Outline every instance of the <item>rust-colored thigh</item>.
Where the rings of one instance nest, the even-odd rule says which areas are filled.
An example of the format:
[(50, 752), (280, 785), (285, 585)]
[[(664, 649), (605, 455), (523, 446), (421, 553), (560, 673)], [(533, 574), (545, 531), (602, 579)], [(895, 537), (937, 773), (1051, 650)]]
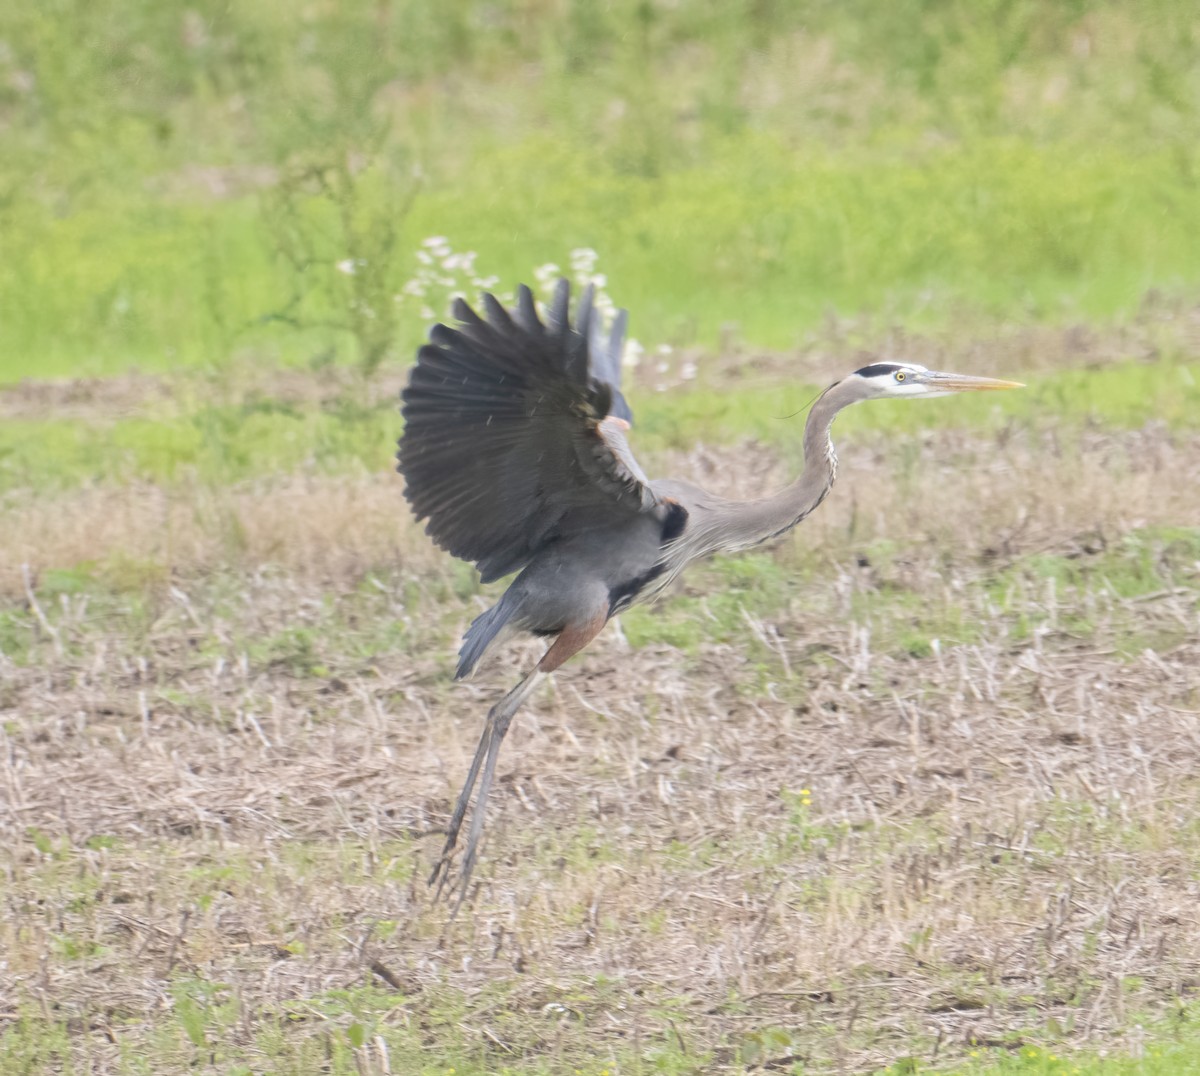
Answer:
[(581, 650), (593, 639), (597, 636), (607, 622), (607, 611), (601, 611), (589, 620), (571, 623), (564, 627), (538, 664), (538, 670), (545, 672), (552, 672)]

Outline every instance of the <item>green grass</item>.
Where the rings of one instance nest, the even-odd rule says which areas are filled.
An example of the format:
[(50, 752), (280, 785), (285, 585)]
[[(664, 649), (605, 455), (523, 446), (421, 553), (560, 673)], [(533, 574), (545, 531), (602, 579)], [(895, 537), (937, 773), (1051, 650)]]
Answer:
[[(1143, 1049), (1138, 1057), (1098, 1057), (1093, 1054), (1080, 1055), (1031, 1045), (1008, 1050), (976, 1050), (980, 1060), (968, 1066), (946, 1070), (960, 1076), (1116, 1076), (1181, 1076), (1200, 1072), (1200, 1045), (1195, 1039), (1194, 1016), (1181, 1010), (1179, 1024), (1172, 1028), (1158, 1028), (1151, 1031), (1151, 1044)], [(1153, 1032), (1167, 1032), (1170, 1038), (1162, 1039)], [(919, 1072), (927, 1070), (919, 1067), (906, 1071)], [(893, 1068), (890, 1072), (904, 1072), (903, 1068)]]
[[(698, 1076), (711, 1069), (712, 1055), (689, 1053), (676, 1036), (642, 1044), (642, 1053), (618, 1049), (601, 1062), (581, 1051), (547, 1059), (504, 1060), (503, 1054), (484, 1059), (469, 1038), (431, 1051), (422, 1040), (431, 1030), (444, 1040), (461, 1034), (458, 1021), (497, 1013), (496, 1034), (506, 1034), (503, 991), (467, 1007), (463, 999), (447, 995), (422, 1029), (397, 1027), (393, 1015), (411, 1000), (402, 995), (375, 988), (342, 989), (309, 999), (301, 1006), (285, 1006), (243, 1047), (231, 1045), (238, 1021), (236, 992), (223, 984), (180, 979), (171, 986), (175, 1021), (156, 1035), (153, 1062), (133, 1050), (125, 1052), (121, 1072), (129, 1076), (187, 1070), (206, 1064), (232, 1075), (262, 1072), (260, 1058), (270, 1057), (270, 1072), (303, 1074), (314, 1070), (347, 1076), (361, 1072), (354, 1053), (365, 1045), (374, 1054), (378, 1039), (385, 1044), (393, 1071), (422, 1076), (623, 1076), (630, 1074)], [(1154, 1037), (1138, 1058), (1100, 1057), (1031, 1045), (973, 1049), (969, 1065), (948, 1067), (911, 1060), (878, 1070), (878, 1076), (911, 1076), (918, 1073), (972, 1076), (1180, 1076), (1200, 1072), (1200, 1051), (1192, 1014), (1184, 1010), (1169, 1039)], [(0, 1059), (14, 1076), (50, 1071), (75, 1072), (68, 1030), (31, 1015), (17, 1022), (0, 1043)], [(746, 1034), (736, 1051), (746, 1073), (765, 1063), (775, 1070), (802, 1076), (811, 1071), (801, 1062), (779, 1064), (797, 1045), (789, 1030), (778, 1026)], [(607, 1001), (604, 985), (580, 983), (563, 992), (543, 1021), (550, 1036), (560, 1018), (586, 1026)]]
[[(645, 1043), (641, 1054), (619, 1049), (600, 1062), (584, 1048), (561, 1052), (557, 1058), (506, 1060), (503, 1051), (488, 1054), (462, 1033), (459, 1020), (490, 1016), (497, 1036), (512, 1034), (505, 1016), (503, 990), (492, 991), (493, 997), (467, 1005), (465, 999), (448, 993), (421, 1028), (396, 1026), (394, 1014), (409, 1002), (404, 996), (369, 987), (337, 990), (285, 1007), (266, 1020), (243, 1047), (232, 1043), (238, 1023), (236, 993), (225, 985), (182, 981), (173, 985), (174, 1020), (154, 1036), (152, 1059), (133, 1049), (123, 1052), (121, 1076), (155, 1076), (167, 1072), (185, 1072), (206, 1065), (230, 1076), (245, 1076), (264, 1071), (299, 1076), (316, 1071), (346, 1076), (362, 1073), (362, 1056), (376, 1057), (382, 1041), (393, 1071), (418, 1076), (561, 1076), (562, 1072), (601, 1076), (638, 1071), (686, 1076), (701, 1076), (708, 1056), (683, 1053), (671, 1038)], [(0, 1060), (14, 1076), (27, 1076), (52, 1071), (75, 1073), (69, 1033), (65, 1025), (47, 1027), (43, 1019), (30, 1015), (0, 1041)], [(566, 1019), (585, 1025), (599, 1017), (583, 1015), (583, 1007), (601, 1003), (590, 984), (580, 984), (542, 1018), (543, 1033), (552, 1036), (559, 1021)], [(431, 1032), (445, 1044), (432, 1051), (424, 1041)], [(262, 1058), (269, 1058), (269, 1069), (262, 1069)]]
[[(0, 379), (221, 364), (242, 353), (289, 363), (357, 353), (346, 305), (356, 291), (333, 264), (370, 253), (370, 294), (385, 303), (414, 276), (420, 239), (443, 234), (507, 285), (577, 246), (593, 246), (643, 340), (712, 343), (729, 324), (760, 345), (790, 347), (832, 310), (937, 326), (954, 319), (1069, 321), (1126, 317), (1150, 290), (1188, 297), (1200, 282), (1200, 216), (1195, 22), (1184, 0), (1043, 5), (1024, 0), (903, 0), (882, 15), (875, 5), (616, 2), (599, 8), (570, 0), (540, 6), (534, 33), (526, 3), (459, 0), (432, 16), (420, 0), (303, 9), (275, 0), (249, 7), (124, 4), (120, 14), (70, 0), (0, 15), (7, 153), (0, 165), (0, 222), (6, 241), (0, 272)], [(395, 354), (405, 358), (425, 318), (407, 301), (398, 304)], [(340, 167), (357, 160), (332, 197), (297, 179), (306, 167)], [(281, 186), (297, 216), (264, 212)], [(288, 219), (307, 228), (301, 269)]]
[(292, 471), (323, 473), (364, 466), (374, 470), (385, 467), (401, 424), (394, 405), (348, 415), (317, 410), (264, 412), (253, 408), (204, 406), (179, 418), (137, 418), (88, 424), (73, 420), (36, 419), (7, 421), (0, 436), (0, 485), (52, 489), (103, 479), (121, 482), (144, 480), (167, 482), (188, 479), (215, 484)]
[[(273, 474), (296, 472), (325, 474), (387, 469), (401, 425), (397, 402), (365, 406), (341, 397), (322, 407), (251, 400), (227, 404), (186, 401), (197, 390), (185, 388), (173, 414), (112, 419), (13, 418), (0, 426), (0, 489), (66, 489), (87, 483), (145, 481), (221, 485)], [(1200, 412), (1200, 386), (1190, 364), (1168, 355), (1156, 363), (1128, 362), (1097, 369), (1045, 371), (1030, 376), (1027, 389), (1001, 398), (981, 395), (927, 403), (892, 402), (856, 408), (839, 418), (835, 433), (839, 441), (906, 438), (925, 428), (963, 428), (990, 434), (1007, 427), (1055, 425), (1067, 450), (1075, 433), (1090, 423), (1131, 430), (1153, 420), (1181, 430), (1194, 429)], [(707, 384), (703, 371), (696, 387), (666, 393), (633, 393), (637, 422), (633, 446), (644, 461), (668, 449), (690, 449), (696, 442), (726, 446), (748, 438), (776, 446), (798, 461), (805, 408), (820, 388), (807, 383), (736, 386)], [(1022, 371), (998, 370), (1008, 376)]]
[[(422, 194), (402, 227), (402, 246), (386, 286), (396, 296), (418, 269), (412, 255), (425, 235), (446, 234), (457, 248), (478, 250), (481, 267), (506, 283), (530, 279), (533, 267), (584, 245), (599, 249), (617, 301), (633, 309), (635, 332), (644, 340), (714, 343), (723, 328), (734, 324), (745, 338), (773, 348), (795, 345), (832, 310), (936, 327), (965, 315), (984, 322), (1014, 317), (1055, 322), (1129, 316), (1153, 287), (1186, 296), (1200, 284), (1200, 257), (1188, 237), (1200, 230), (1200, 206), (1186, 167), (1172, 154), (1028, 146), (1005, 140), (939, 148), (896, 159), (888, 153), (794, 150), (763, 134), (731, 138), (714, 163), (651, 178), (623, 175), (591, 152), (536, 138), (482, 154), (459, 183)], [(247, 348), (281, 362), (306, 362), (331, 353), (354, 357), (347, 333), (314, 329), (301, 332), (270, 318), (286, 308), (296, 286), (253, 202), (234, 200), (205, 207), (150, 207), (122, 201), (60, 219), (32, 208), (11, 240), (1, 285), (9, 312), (0, 328), (1, 377), (113, 373), (129, 367), (157, 370), (184, 364), (213, 365)], [(406, 355), (425, 320), (406, 307), (396, 353)]]

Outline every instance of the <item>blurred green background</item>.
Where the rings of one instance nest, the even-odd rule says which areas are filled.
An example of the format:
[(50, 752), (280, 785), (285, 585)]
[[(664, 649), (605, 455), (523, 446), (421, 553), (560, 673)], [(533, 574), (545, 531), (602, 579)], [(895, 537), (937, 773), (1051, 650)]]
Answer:
[[(595, 249), (615, 301), (633, 309), (642, 341), (711, 345), (732, 328), (757, 347), (788, 348), (832, 314), (920, 326), (1121, 320), (1150, 295), (1189, 299), (1200, 284), (1200, 13), (1192, 0), (811, 0), (257, 0), (253, 3), (47, 0), (0, 10), (0, 380), (254, 360), (287, 363), (406, 361), (435, 300), (457, 280), (497, 278), (503, 290), (580, 247)], [(445, 237), (431, 259), (422, 239)]]

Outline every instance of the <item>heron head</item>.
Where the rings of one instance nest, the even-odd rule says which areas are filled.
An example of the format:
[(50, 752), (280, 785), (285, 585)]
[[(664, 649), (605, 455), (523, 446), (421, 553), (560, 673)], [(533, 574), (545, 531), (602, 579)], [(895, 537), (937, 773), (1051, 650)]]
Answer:
[(851, 374), (847, 380), (854, 383), (860, 394), (859, 399), (902, 397), (932, 397), (964, 392), (1009, 389), (1024, 386), (1019, 382), (929, 370), (918, 364), (894, 362), (880, 362), (863, 367)]

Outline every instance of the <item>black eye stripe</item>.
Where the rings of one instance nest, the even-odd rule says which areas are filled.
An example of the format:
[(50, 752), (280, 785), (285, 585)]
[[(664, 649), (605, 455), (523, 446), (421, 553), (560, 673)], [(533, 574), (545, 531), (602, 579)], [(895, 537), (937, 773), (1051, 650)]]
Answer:
[(902, 369), (898, 364), (884, 363), (877, 363), (863, 367), (856, 371), (857, 375), (863, 377), (874, 377), (891, 375)]

